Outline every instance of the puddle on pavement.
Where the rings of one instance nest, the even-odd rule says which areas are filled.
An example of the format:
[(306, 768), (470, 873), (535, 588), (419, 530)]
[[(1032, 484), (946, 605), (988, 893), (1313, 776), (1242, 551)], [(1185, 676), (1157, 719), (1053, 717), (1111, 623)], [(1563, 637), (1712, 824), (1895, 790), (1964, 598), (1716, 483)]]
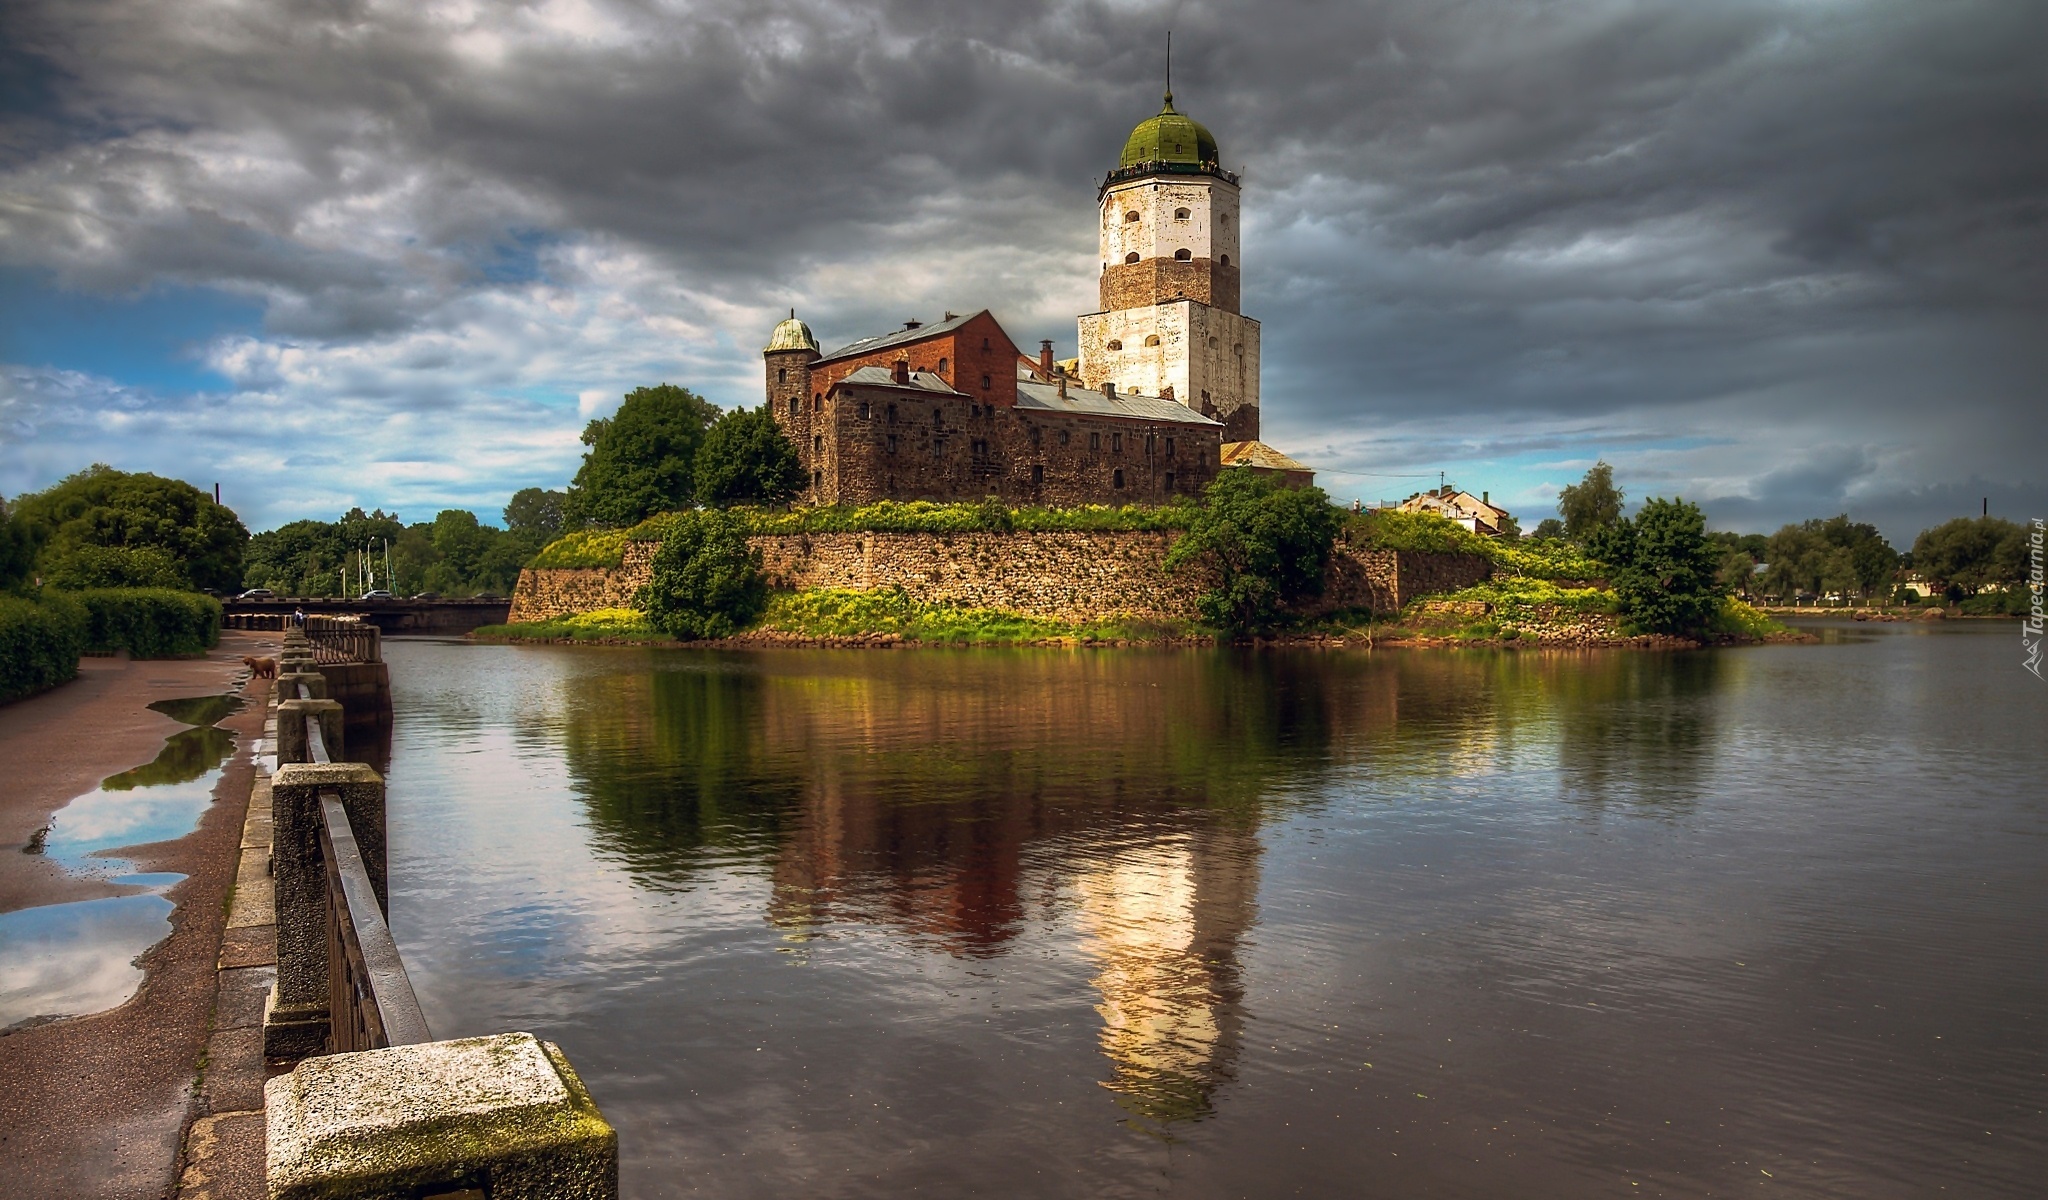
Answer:
[(133, 994), (143, 975), (135, 960), (169, 934), (173, 905), (161, 895), (185, 877), (177, 873), (135, 873), (132, 863), (108, 851), (180, 838), (197, 828), (236, 740), (234, 735), (213, 725), (244, 705), (239, 696), (217, 695), (159, 701), (148, 706), (192, 727), (170, 735), (153, 761), (105, 779), (99, 789), (71, 800), (21, 851), (50, 856), (70, 873), (142, 890), (129, 894), (0, 913), (0, 1034), (58, 1018), (97, 1012), (117, 1006)]

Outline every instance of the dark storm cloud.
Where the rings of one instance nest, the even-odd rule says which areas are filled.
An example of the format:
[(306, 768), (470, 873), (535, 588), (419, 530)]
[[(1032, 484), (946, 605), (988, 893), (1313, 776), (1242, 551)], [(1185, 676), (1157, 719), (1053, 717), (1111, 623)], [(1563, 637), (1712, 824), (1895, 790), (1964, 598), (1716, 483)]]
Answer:
[[(1177, 97), (1246, 169), (1246, 310), (1264, 321), (1268, 431), (1332, 468), (1400, 470), (1521, 457), (1525, 485), (1606, 453), (1640, 484), (1710, 497), (1722, 519), (1767, 523), (1860, 504), (1909, 524), (1933, 516), (1960, 480), (1985, 479), (2016, 503), (2046, 509), (2035, 444), (2009, 433), (2040, 401), (2048, 180), (2048, 90), (2039, 64), (2048, 11), (2037, 3), (1379, 4), (550, 3), (483, 5), (329, 2), (204, 7), (151, 0), (10, 5), (9, 61), (22, 64), (0, 170), (4, 257), (82, 287), (122, 290), (169, 278), (262, 297), (269, 338), (358, 354), (319, 377), (350, 394), (412, 405), (493, 372), (461, 369), (482, 298), (538, 283), (582, 296), (625, 295), (719, 333), (691, 357), (716, 385), (744, 389), (761, 313), (796, 302), (831, 341), (945, 305), (993, 306), (1021, 339), (1072, 342), (1071, 312), (1092, 305), (1094, 187), (1131, 124), (1157, 104), (1160, 33), (1175, 28)], [(545, 327), (555, 294), (484, 322), (540, 353), (595, 326)], [(244, 386), (282, 387), (290, 372), (250, 357)]]

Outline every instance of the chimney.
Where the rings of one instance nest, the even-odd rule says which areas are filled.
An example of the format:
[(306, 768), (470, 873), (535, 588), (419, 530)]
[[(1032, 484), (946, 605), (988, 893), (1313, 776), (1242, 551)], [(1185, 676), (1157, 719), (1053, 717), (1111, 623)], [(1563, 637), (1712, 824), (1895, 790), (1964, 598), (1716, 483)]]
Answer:
[(1490, 492), (1483, 490), (1482, 493), (1482, 503), (1490, 504)]
[(1170, 401), (1176, 400), (1176, 396), (1174, 388), (1170, 385), (1163, 387), (1161, 393), (1161, 398)]
[(1059, 396), (1063, 399), (1067, 397), (1067, 388), (1068, 378), (1064, 370), (1060, 370), (1056, 372), (1058, 392)]
[(1041, 343), (1039, 357), (1039, 371), (1049, 378), (1053, 374), (1054, 363), (1052, 343), (1051, 339), (1043, 339)]
[(914, 330), (921, 327), (922, 322), (915, 319), (905, 321), (904, 326), (905, 330)]
[(943, 313), (943, 321), (951, 321), (957, 319), (959, 314), (948, 310)]
[(900, 385), (907, 385), (910, 381), (910, 366), (908, 358), (900, 358), (895, 361), (893, 369), (894, 382)]

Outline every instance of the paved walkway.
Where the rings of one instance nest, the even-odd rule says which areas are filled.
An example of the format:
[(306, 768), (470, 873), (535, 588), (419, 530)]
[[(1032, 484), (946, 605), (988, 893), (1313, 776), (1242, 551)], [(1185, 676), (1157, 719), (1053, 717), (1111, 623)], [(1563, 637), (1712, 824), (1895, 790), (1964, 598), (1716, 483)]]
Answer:
[[(161, 1198), (177, 1187), (182, 1138), (192, 1114), (260, 1108), (260, 1044), (255, 1072), (213, 1068), (243, 1060), (268, 987), (254, 926), (229, 934), (228, 890), (236, 872), (265, 714), (262, 684), (244, 691), (255, 703), (220, 724), (238, 734), (237, 748), (196, 831), (182, 839), (122, 851), (142, 871), (179, 873), (188, 877), (166, 894), (175, 905), (170, 936), (143, 956), (144, 979), (135, 997), (110, 1012), (32, 1027), (0, 1038), (0, 1188), (9, 1198)], [(217, 693), (242, 686), (240, 655), (275, 653), (276, 636), (230, 631), (206, 659), (165, 661), (87, 660), (80, 681), (0, 709), (0, 761), (8, 765), (0, 786), (0, 911), (109, 894), (115, 889), (72, 879), (45, 859), (17, 852), (58, 807), (113, 773), (150, 761), (177, 724), (145, 708), (152, 700)], [(237, 1133), (231, 1123), (210, 1127), (218, 1143)], [(256, 1191), (211, 1194), (261, 1196), (259, 1123)], [(225, 938), (238, 964), (220, 973)]]

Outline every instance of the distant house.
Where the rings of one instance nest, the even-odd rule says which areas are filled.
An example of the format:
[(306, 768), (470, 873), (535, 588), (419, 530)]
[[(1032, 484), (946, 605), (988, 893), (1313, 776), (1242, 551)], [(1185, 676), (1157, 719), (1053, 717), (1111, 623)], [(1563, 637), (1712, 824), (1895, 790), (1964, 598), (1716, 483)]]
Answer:
[(1491, 504), (1488, 491), (1477, 496), (1458, 490), (1453, 484), (1439, 488), (1415, 494), (1397, 506), (1399, 511), (1432, 513), (1453, 521), (1467, 529), (1484, 536), (1498, 536), (1511, 515), (1507, 510)]
[(1314, 474), (1311, 469), (1265, 443), (1257, 441), (1224, 442), (1221, 447), (1221, 464), (1224, 469), (1240, 468), (1274, 477), (1284, 487), (1298, 489), (1313, 486)]

